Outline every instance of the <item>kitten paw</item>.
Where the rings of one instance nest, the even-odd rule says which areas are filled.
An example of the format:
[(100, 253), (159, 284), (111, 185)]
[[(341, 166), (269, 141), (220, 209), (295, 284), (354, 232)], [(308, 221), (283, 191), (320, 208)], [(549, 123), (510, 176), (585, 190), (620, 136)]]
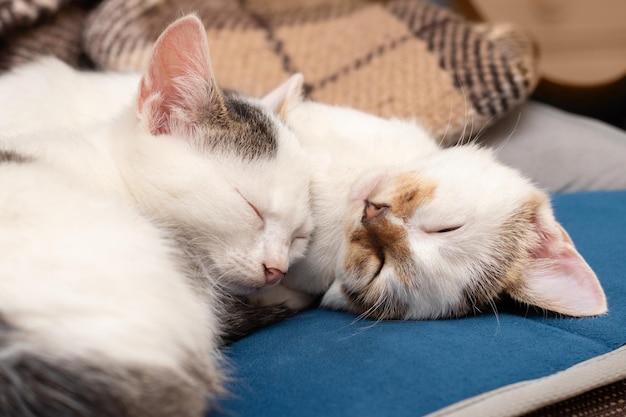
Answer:
[(249, 298), (250, 303), (258, 307), (265, 307), (269, 306), (282, 305), (292, 310), (300, 311), (312, 307), (316, 301), (316, 297), (287, 288), (282, 285), (279, 285), (269, 290), (261, 293), (250, 295)]

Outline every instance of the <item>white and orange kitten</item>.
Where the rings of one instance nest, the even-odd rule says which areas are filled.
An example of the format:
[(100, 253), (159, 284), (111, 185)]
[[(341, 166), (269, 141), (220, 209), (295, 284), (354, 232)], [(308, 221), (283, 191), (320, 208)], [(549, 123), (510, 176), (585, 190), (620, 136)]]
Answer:
[[(303, 255), (311, 228), (309, 204), (309, 169), (297, 139), (264, 102), (222, 92), (214, 82), (205, 30), (198, 18), (189, 16), (170, 25), (155, 44), (146, 72), (132, 83), (132, 77), (102, 85), (109, 75), (82, 74), (47, 59), (1, 79), (0, 92), (10, 98), (0, 103), (0, 313), (0, 409), (5, 416), (101, 416), (114, 417), (202, 416), (209, 400), (222, 391), (223, 373), (219, 350), (222, 317), (228, 314), (218, 300), (220, 293), (245, 294), (278, 283), (291, 263)], [(84, 103), (84, 111), (67, 116)]]
[[(283, 281), (284, 287), (322, 296), (321, 306), (346, 310), (377, 319), (430, 319), (460, 316), (489, 309), (501, 295), (507, 294), (517, 301), (571, 316), (591, 316), (605, 313), (607, 309), (604, 293), (595, 274), (578, 252), (565, 230), (555, 219), (548, 196), (516, 171), (499, 163), (491, 150), (472, 145), (442, 149), (417, 123), (400, 120), (386, 120), (351, 109), (310, 102), (301, 102), (297, 82), (284, 84), (281, 97), (281, 110), (288, 124), (299, 137), (313, 166), (312, 202), (315, 227), (306, 256), (294, 264)], [(278, 302), (289, 297), (289, 293), (280, 288), (261, 296), (259, 302)]]

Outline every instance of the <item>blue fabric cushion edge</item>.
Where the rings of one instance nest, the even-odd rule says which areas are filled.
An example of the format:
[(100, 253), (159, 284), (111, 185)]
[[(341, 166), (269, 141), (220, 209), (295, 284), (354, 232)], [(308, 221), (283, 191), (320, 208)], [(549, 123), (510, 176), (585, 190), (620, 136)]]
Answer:
[(610, 351), (626, 343), (626, 284), (624, 277), (626, 268), (626, 191), (561, 194), (553, 196), (553, 204), (557, 218), (569, 232), (577, 247), (596, 272), (606, 291), (610, 312), (605, 316), (581, 319), (559, 317), (522, 309), (507, 309), (456, 320), (401, 322), (377, 322), (357, 319), (349, 313), (321, 310), (312, 310), (258, 332), (229, 347), (227, 352), (234, 370), (234, 376), (230, 388), (232, 395), (211, 416), (410, 416), (423, 415), (462, 400), (515, 382), (542, 377), (565, 369), (575, 364)]

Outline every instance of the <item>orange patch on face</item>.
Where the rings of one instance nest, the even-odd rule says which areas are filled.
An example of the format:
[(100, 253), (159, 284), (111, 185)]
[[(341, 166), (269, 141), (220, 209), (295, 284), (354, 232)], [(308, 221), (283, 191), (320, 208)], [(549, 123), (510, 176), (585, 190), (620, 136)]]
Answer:
[(348, 250), (344, 259), (344, 269), (352, 278), (359, 279), (371, 279), (378, 270), (384, 261), (384, 254), (378, 246), (375, 241), (371, 239), (368, 231), (364, 228), (359, 228), (349, 233), (349, 239)]
[(390, 203), (390, 210), (395, 216), (405, 221), (410, 218), (418, 207), (425, 202), (433, 198), (438, 184), (434, 181), (430, 181), (409, 173), (401, 174), (394, 178), (394, 188), (393, 197)]
[(544, 194), (540, 192), (534, 192), (528, 199), (524, 205), (522, 211), (524, 213), (534, 216), (542, 206), (548, 202), (548, 197)]
[(385, 217), (381, 216), (364, 222), (363, 226), (348, 232), (349, 245), (344, 261), (344, 269), (353, 279), (373, 279), (383, 266), (392, 267), (397, 278), (406, 285), (412, 285), (412, 277), (416, 274), (415, 267), (408, 241), (407, 231), (404, 226), (395, 224)]
[[(371, 193), (372, 202), (383, 208), (370, 216), (364, 215), (358, 227), (349, 227), (347, 231), (348, 246), (344, 261), (344, 270), (349, 278), (350, 297), (353, 303), (359, 304), (359, 308), (365, 310), (376, 303), (380, 304), (380, 299), (395, 298), (393, 294), (381, 294), (373, 284), (383, 268), (394, 271), (391, 278), (408, 287), (416, 287), (417, 267), (410, 248), (408, 231), (405, 225), (391, 219), (394, 217), (405, 222), (412, 217), (417, 207), (434, 197), (437, 184), (433, 181), (429, 181), (410, 173), (405, 173), (394, 176), (378, 185)], [(385, 307), (385, 317), (392, 309), (388, 303), (383, 303)]]

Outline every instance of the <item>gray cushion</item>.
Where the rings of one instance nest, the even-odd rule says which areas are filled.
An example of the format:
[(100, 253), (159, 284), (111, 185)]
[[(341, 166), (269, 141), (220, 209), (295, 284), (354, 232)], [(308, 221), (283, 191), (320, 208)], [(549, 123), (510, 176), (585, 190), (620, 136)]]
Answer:
[(520, 170), (535, 181), (538, 185), (551, 192), (564, 192), (594, 190), (607, 190), (626, 189), (626, 132), (599, 121), (585, 117), (565, 112), (545, 104), (530, 101), (497, 123), (480, 134), (479, 142), (496, 149), (501, 161)]

